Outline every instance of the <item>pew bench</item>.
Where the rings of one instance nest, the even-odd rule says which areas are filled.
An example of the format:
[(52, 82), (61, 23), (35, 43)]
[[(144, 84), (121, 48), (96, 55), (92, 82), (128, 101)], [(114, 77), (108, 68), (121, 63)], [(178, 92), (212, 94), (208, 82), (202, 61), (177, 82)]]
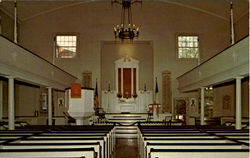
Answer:
[(101, 144), (100, 145), (102, 149), (101, 155), (104, 155), (104, 157), (107, 157), (108, 155), (107, 151), (108, 153), (107, 145), (104, 140), (104, 138), (100, 137), (98, 138), (57, 138), (30, 138), (18, 140), (11, 142), (11, 143), (28, 144), (30, 143), (35, 144), (43, 144), (56, 143), (60, 143), (65, 145), (75, 143), (93, 143), (97, 142)]
[(149, 158), (150, 153), (151, 149), (248, 149), (248, 146), (243, 145), (235, 143), (191, 143), (193, 144), (187, 143), (149, 143), (149, 141), (146, 145), (145, 150), (145, 158)]
[(41, 143), (43, 144), (35, 143), (27, 143), (23, 144), (19, 143), (12, 143), (8, 144), (0, 145), (0, 149), (69, 149), (74, 148), (72, 149), (83, 148), (94, 148), (95, 152), (96, 152), (97, 158), (103, 158), (103, 156), (101, 154), (101, 147), (99, 142), (94, 142), (92, 143), (66, 143), (68, 144), (60, 143)]
[(248, 158), (249, 156), (249, 150), (247, 149), (229, 149), (231, 150), (225, 149), (191, 149), (193, 150), (187, 149), (151, 149), (150, 152), (150, 158), (164, 158), (168, 157), (175, 158), (214, 158)]
[(37, 136), (31, 136), (30, 138), (38, 139), (41, 138), (46, 138), (53, 139), (53, 138), (57, 139), (66, 138), (70, 139), (70, 138), (74, 139), (79, 138), (104, 138), (104, 139), (106, 146), (106, 152), (107, 154), (111, 154), (111, 153), (114, 149), (114, 143), (115, 139), (114, 134), (106, 131), (96, 133), (94, 130), (94, 132), (90, 132), (89, 130), (89, 133), (83, 132), (84, 133), (77, 131), (78, 132), (74, 132), (70, 131), (71, 132), (66, 131), (62, 131), (58, 133), (57, 132), (43, 133)]
[(0, 149), (0, 157), (3, 158), (46, 158), (57, 157), (64, 158), (62, 157), (73, 158), (96, 158), (96, 154), (94, 148), (75, 148), (77, 149), (72, 148), (68, 149), (69, 148), (65, 149)]
[(181, 138), (183, 139), (177, 138), (142, 138), (144, 139), (140, 145), (139, 148), (141, 156), (145, 154), (145, 150), (147, 146), (147, 143), (168, 143), (166, 144), (172, 143), (187, 144), (206, 143), (235, 143), (235, 142), (227, 140), (225, 140), (218, 138), (187, 138)]

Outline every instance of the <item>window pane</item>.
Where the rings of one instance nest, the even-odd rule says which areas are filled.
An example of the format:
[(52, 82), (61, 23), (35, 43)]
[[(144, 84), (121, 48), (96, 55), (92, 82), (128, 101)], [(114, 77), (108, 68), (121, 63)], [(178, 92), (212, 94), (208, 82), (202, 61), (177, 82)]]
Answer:
[(61, 35), (59, 36), (60, 35), (56, 36), (56, 57), (61, 58), (72, 58), (76, 56), (76, 49), (77, 45), (76, 44), (77, 36), (71, 36), (67, 35), (63, 36)]
[(198, 58), (198, 36), (178, 36), (178, 57), (181, 58)]

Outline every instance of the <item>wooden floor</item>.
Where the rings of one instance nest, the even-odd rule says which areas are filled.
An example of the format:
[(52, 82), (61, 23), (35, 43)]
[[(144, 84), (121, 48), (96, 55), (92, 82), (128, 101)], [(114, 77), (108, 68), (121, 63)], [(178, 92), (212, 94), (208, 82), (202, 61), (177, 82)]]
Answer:
[(113, 154), (112, 158), (139, 158), (138, 151), (137, 139), (117, 139), (116, 142), (116, 148)]

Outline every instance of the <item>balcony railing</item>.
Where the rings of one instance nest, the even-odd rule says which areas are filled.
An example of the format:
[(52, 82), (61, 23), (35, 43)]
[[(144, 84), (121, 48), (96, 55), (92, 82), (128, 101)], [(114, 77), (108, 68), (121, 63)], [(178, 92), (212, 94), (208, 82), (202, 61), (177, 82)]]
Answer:
[(249, 73), (249, 36), (248, 36), (243, 39), (235, 44), (226, 49), (212, 57), (196, 67), (185, 73), (177, 78), (179, 85), (178, 89), (182, 92), (186, 92), (195, 90), (201, 87), (206, 86), (213, 85), (221, 83), (232, 80), (233, 79), (238, 76), (247, 76)]
[(4, 37), (0, 35), (0, 76), (6, 77), (11, 76), (15, 77), (16, 80), (20, 80), (25, 82), (34, 84), (38, 85), (51, 87), (59, 89), (64, 89), (70, 86), (70, 84), (75, 82), (77, 78), (56, 66), (32, 52), (16, 44)]

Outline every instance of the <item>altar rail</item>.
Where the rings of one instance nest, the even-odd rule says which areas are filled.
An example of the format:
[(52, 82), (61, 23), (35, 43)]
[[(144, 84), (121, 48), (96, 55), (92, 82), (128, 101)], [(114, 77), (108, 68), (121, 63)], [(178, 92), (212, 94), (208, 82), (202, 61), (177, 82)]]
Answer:
[(196, 67), (185, 73), (177, 78), (179, 85), (178, 89), (182, 92), (186, 92), (195, 90), (201, 87), (211, 85), (218, 84), (227, 81), (229, 81), (236, 77), (241, 76), (247, 76), (249, 73), (249, 60), (248, 56), (249, 50), (249, 36), (246, 37), (240, 41), (212, 57)]
[(4, 36), (0, 35), (0, 76), (8, 77), (9, 76), (15, 77), (15, 79), (35, 84), (51, 87), (62, 90), (70, 86), (70, 84), (75, 82), (77, 78), (68, 73), (44, 59), (32, 52), (16, 44), (4, 37)]

